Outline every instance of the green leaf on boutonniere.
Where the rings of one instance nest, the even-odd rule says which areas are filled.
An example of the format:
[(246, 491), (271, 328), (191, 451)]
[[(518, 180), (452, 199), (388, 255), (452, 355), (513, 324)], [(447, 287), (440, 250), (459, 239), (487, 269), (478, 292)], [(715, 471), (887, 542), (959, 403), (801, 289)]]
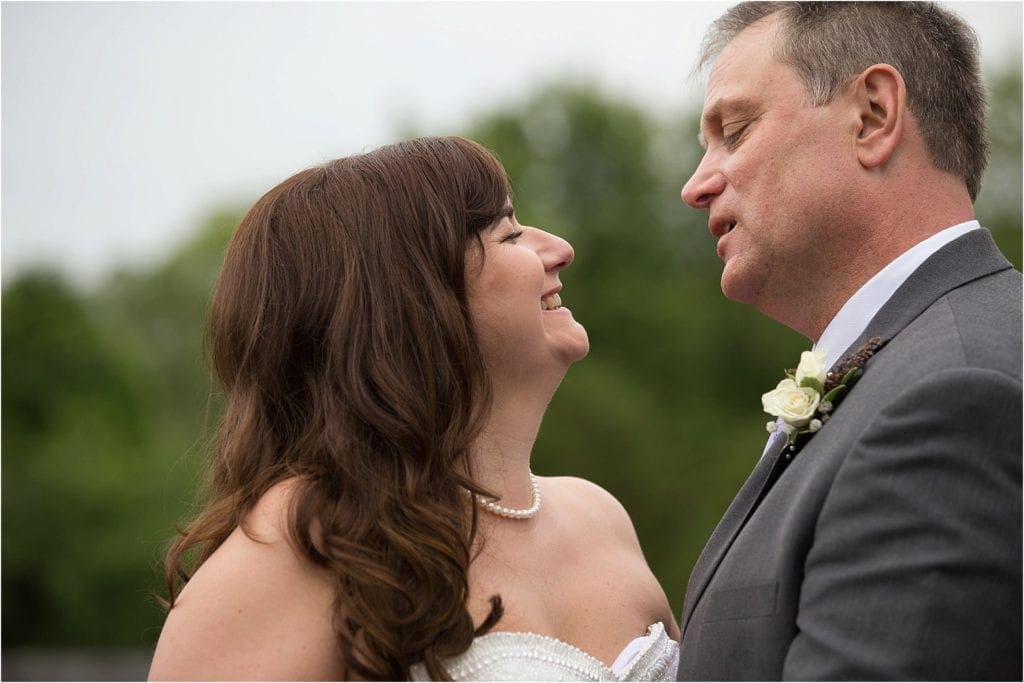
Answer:
[(811, 388), (820, 395), (823, 390), (822, 384), (817, 378), (813, 377), (804, 377), (801, 381), (799, 385), (800, 387)]
[(861, 368), (857, 367), (854, 367), (845, 374), (840, 382), (840, 385), (849, 385), (856, 379), (857, 375), (861, 372)]
[(846, 384), (840, 384), (827, 393), (822, 400), (830, 402), (834, 405), (848, 390)]

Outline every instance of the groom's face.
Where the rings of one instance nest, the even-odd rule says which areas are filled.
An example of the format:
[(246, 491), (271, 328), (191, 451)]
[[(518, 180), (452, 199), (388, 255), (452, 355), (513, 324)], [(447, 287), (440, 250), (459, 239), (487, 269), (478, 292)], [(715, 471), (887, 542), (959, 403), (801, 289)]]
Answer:
[(726, 297), (753, 304), (772, 317), (785, 321), (793, 310), (814, 293), (816, 279), (827, 276), (829, 261), (829, 237), (831, 226), (843, 219), (843, 194), (847, 189), (853, 123), (840, 103), (813, 107), (796, 71), (775, 58), (770, 48), (777, 29), (773, 16), (744, 30), (729, 44), (716, 61), (709, 78), (701, 124), (701, 141), (706, 150), (702, 161), (682, 190), (682, 200), (693, 208), (709, 210), (708, 228), (717, 240), (717, 253), (724, 263), (721, 285)]

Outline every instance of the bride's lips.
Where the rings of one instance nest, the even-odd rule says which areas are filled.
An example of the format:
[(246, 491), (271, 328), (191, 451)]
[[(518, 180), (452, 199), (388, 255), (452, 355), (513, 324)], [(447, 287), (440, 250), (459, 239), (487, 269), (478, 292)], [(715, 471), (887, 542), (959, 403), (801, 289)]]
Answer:
[(556, 291), (548, 295), (545, 295), (541, 300), (543, 310), (556, 310), (561, 307), (562, 304), (560, 294)]
[(562, 302), (560, 294), (562, 287), (560, 283), (559, 285), (542, 295), (541, 300), (541, 308), (543, 313), (552, 313), (564, 310), (569, 311), (562, 306)]

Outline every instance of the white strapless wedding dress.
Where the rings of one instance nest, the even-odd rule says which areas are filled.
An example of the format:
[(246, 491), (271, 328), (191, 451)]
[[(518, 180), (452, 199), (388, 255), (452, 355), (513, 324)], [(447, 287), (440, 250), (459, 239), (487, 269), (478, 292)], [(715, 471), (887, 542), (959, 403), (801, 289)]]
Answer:
[[(551, 637), (522, 632), (493, 632), (476, 638), (467, 651), (447, 662), (446, 669), (454, 681), (486, 680), (499, 681), (675, 681), (679, 655), (679, 644), (669, 637), (661, 622), (649, 627), (646, 635), (630, 642), (610, 667), (575, 646)], [(425, 666), (417, 664), (410, 670), (412, 680), (430, 681)]]

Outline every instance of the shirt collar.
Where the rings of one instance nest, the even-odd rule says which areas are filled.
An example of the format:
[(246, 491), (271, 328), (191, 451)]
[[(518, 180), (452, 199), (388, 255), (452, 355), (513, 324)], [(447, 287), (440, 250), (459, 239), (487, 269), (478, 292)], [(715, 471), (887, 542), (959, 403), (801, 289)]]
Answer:
[(981, 228), (977, 220), (971, 220), (945, 229), (920, 242), (903, 253), (871, 278), (844, 304), (825, 329), (817, 343), (812, 348), (826, 351), (825, 367), (832, 367), (849, 347), (861, 335), (877, 312), (920, 265), (943, 246), (970, 231)]

